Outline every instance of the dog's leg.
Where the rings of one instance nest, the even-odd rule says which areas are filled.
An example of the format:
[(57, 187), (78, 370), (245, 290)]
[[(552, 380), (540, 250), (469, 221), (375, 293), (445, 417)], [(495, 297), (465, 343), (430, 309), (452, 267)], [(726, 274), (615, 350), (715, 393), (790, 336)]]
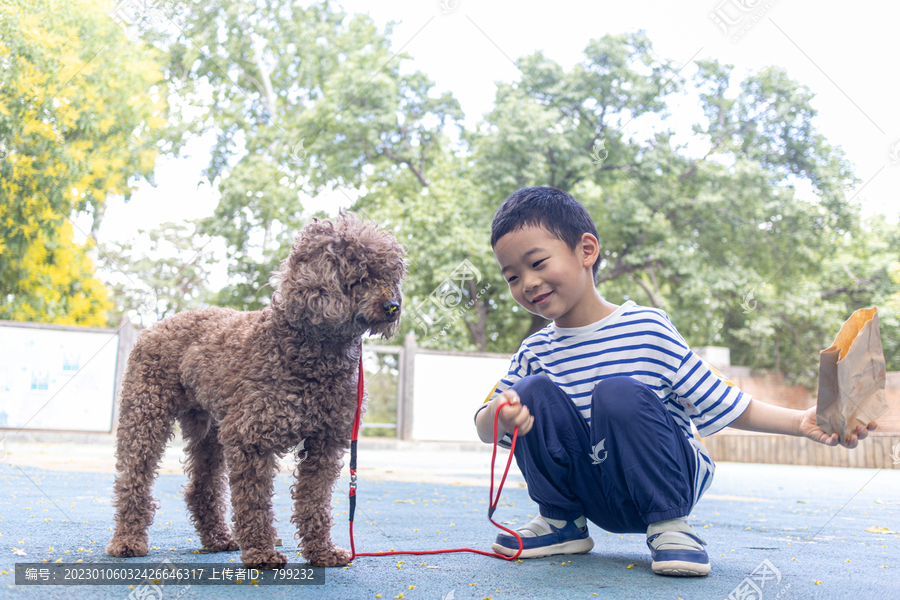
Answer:
[(298, 463), (295, 472), (295, 483), (290, 487), (294, 504), (291, 521), (297, 528), (297, 538), (302, 538), (302, 555), (312, 566), (344, 566), (350, 561), (350, 552), (333, 544), (330, 533), (333, 522), (331, 511), (332, 488), (341, 471), (344, 446), (338, 439), (306, 439), (304, 445), (306, 458)]
[(218, 439), (216, 423), (212, 423), (209, 413), (193, 411), (180, 417), (183, 435), (188, 442), (185, 448), (186, 458), (184, 470), (190, 481), (184, 487), (185, 501), (190, 511), (192, 520), (204, 547), (213, 552), (238, 550), (238, 545), (234, 540), (226, 522), (227, 494), (227, 476), (223, 448)]
[(274, 477), (277, 470), (277, 459), (274, 453), (261, 454), (250, 447), (226, 447), (225, 452), (229, 470), (234, 527), (233, 533), (242, 553), (241, 560), (246, 567), (254, 567), (264, 569), (278, 569), (288, 562), (286, 556), (275, 549), (276, 532), (273, 523), (275, 517), (272, 499), (274, 492)]
[(117, 474), (115, 480), (112, 503), (116, 510), (114, 535), (106, 549), (109, 556), (123, 557), (146, 556), (149, 552), (149, 542), (148, 529), (152, 523), (158, 505), (151, 495), (153, 482), (168, 439), (171, 435), (174, 421), (170, 402), (171, 388), (137, 374), (130, 374), (124, 383), (117, 436), (116, 461)]

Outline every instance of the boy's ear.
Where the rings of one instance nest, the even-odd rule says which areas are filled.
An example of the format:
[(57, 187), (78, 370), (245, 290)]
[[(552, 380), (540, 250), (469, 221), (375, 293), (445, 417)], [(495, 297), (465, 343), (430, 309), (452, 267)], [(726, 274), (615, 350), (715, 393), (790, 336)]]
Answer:
[(598, 257), (600, 252), (598, 239), (589, 233), (583, 233), (581, 240), (582, 258), (583, 266), (590, 268), (592, 268)]

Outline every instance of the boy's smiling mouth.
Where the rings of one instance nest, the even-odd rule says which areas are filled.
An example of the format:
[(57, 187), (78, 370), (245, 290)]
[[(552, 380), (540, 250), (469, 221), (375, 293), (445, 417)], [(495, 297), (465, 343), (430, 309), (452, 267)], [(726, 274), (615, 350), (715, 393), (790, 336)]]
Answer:
[(537, 296), (532, 299), (532, 303), (539, 305), (544, 304), (546, 300), (553, 292), (552, 291), (547, 293)]

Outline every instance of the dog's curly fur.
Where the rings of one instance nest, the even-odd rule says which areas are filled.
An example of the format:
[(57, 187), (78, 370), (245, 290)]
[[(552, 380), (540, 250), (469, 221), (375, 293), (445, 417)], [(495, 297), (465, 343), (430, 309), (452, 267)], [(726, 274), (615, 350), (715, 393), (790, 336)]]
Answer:
[[(131, 353), (123, 386), (117, 442), (117, 472), (114, 495), (116, 529), (106, 553), (119, 557), (144, 556), (150, 551), (148, 531), (158, 507), (151, 496), (152, 483), (176, 418), (180, 423), (186, 443), (185, 471), (189, 479), (183, 494), (203, 546), (212, 551), (241, 550), (243, 565), (275, 569), (288, 561), (276, 548), (272, 498), (277, 459), (302, 443), (306, 459), (297, 463), (292, 491), (294, 523), (304, 558), (317, 567), (347, 564), (351, 553), (332, 544), (331, 488), (339, 476), (356, 409), (360, 339), (365, 332), (391, 337), (399, 327), (400, 284), (406, 273), (403, 249), (391, 234), (344, 212), (333, 222), (317, 219), (300, 232), (278, 274), (271, 305), (259, 311), (243, 312), (222, 308), (206, 308), (188, 311), (163, 320), (142, 333)], [(226, 508), (229, 483), (233, 515), (233, 533), (227, 527)]]

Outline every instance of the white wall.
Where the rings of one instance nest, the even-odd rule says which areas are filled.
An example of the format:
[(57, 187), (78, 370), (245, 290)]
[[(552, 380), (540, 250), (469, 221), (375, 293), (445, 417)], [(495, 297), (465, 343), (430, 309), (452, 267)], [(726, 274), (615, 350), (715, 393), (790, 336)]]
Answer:
[(115, 388), (118, 335), (114, 333), (45, 329), (30, 327), (2, 326), (0, 330), (0, 428), (84, 431), (102, 432), (111, 431)]
[(474, 424), (474, 414), (496, 384), (509, 370), (510, 358), (503, 358), (445, 355), (418, 353), (415, 358), (412, 438), (416, 440), (437, 441), (469, 441), (480, 442)]

